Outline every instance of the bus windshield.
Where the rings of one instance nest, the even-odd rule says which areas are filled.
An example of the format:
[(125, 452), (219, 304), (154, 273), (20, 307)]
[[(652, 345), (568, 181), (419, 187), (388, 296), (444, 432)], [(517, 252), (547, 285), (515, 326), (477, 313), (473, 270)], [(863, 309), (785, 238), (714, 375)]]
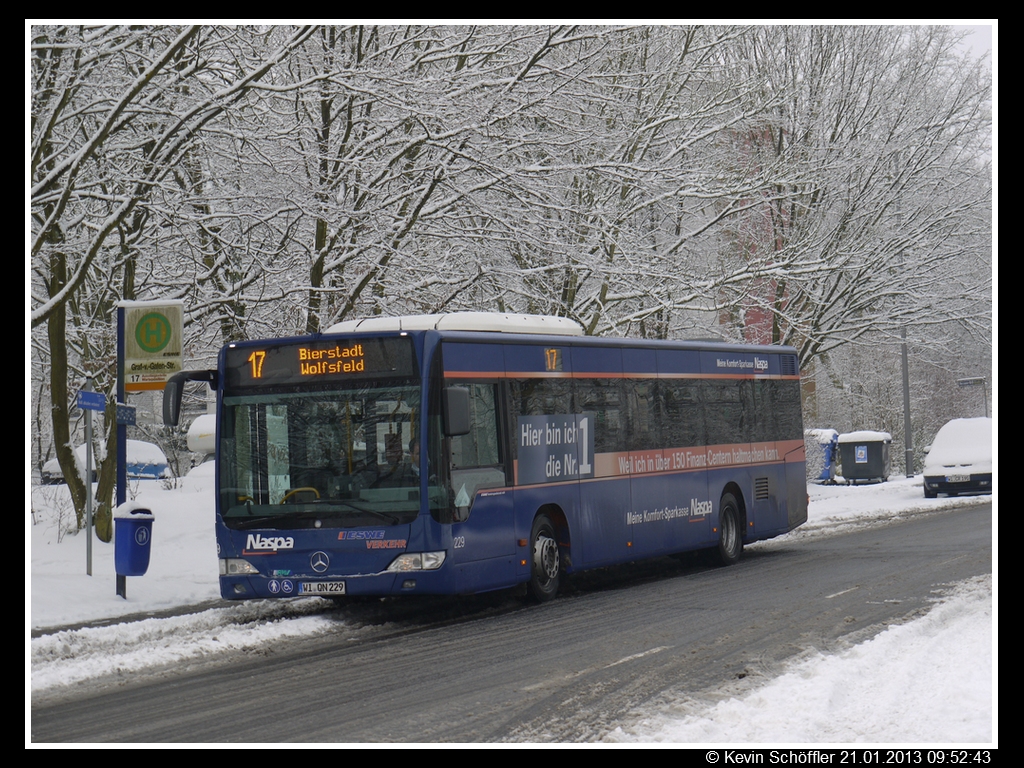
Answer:
[(228, 528), (301, 528), (373, 526), (407, 524), (416, 517), (420, 508), (420, 462), (418, 442), (420, 426), (420, 385), (366, 382), (361, 386), (324, 390), (224, 395), (220, 432), (220, 513)]

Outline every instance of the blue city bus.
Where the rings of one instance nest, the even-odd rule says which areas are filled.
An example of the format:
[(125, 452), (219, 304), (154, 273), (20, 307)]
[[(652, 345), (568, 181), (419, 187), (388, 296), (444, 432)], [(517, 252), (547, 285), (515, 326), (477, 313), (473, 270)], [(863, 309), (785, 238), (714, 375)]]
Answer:
[(216, 457), (216, 533), (222, 597), (229, 599), (477, 593), (521, 586), (538, 602), (553, 598), (565, 574), (652, 557), (708, 549), (723, 565), (738, 561), (744, 544), (789, 532), (807, 520), (805, 459), (797, 357), (794, 348), (691, 341), (664, 341), (585, 337), (577, 325), (563, 318), (468, 312), (344, 322), (319, 335), (230, 343), (220, 352), (217, 370), (181, 372), (170, 379), (164, 394), (164, 419), (176, 425), (185, 380), (207, 381), (217, 394)]

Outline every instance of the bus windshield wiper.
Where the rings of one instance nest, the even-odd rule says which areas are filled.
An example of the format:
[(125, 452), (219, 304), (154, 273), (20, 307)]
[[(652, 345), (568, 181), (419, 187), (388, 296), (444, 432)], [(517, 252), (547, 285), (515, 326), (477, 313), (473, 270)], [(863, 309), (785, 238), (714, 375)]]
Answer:
[(396, 525), (400, 520), (397, 516), (381, 511), (362, 507), (346, 500), (338, 502), (347, 506), (354, 511), (374, 516)]
[(349, 509), (336, 508), (328, 510), (306, 510), (265, 515), (241, 516), (229, 516), (239, 529), (257, 528), (264, 525), (286, 523), (290, 521), (347, 516), (354, 514), (364, 514), (378, 518), (392, 524), (400, 523), (400, 518), (387, 512), (360, 507), (348, 501), (330, 500), (318, 500), (318, 504), (325, 505), (329, 504), (333, 507), (343, 505)]
[(308, 519), (322, 516), (317, 513), (303, 512), (288, 513), (257, 516), (235, 517), (228, 516), (236, 525), (234, 526), (240, 529), (257, 528), (266, 525), (292, 521), (299, 519)]

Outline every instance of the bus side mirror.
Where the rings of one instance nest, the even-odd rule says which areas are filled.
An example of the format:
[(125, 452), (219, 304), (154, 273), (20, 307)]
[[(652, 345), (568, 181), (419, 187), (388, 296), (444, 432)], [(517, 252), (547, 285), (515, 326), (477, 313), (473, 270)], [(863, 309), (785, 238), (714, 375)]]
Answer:
[(188, 381), (207, 381), (212, 389), (216, 389), (218, 382), (217, 370), (204, 370), (202, 371), (182, 371), (172, 375), (165, 384), (163, 396), (163, 421), (166, 426), (178, 426), (184, 383)]
[(444, 423), (444, 434), (449, 437), (469, 434), (470, 427), (469, 390), (464, 387), (445, 387), (444, 391), (444, 409), (443, 413)]

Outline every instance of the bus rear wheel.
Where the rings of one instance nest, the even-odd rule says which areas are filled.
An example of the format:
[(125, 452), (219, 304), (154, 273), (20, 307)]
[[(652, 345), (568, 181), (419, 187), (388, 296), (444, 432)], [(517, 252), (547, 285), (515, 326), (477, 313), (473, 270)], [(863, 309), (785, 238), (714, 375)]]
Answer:
[(528, 592), (532, 598), (538, 602), (545, 602), (554, 598), (558, 590), (560, 575), (560, 557), (553, 526), (546, 516), (540, 515), (534, 520), (531, 536), (531, 575), (528, 584)]
[(740, 524), (739, 506), (734, 496), (730, 493), (725, 493), (721, 499), (719, 519), (719, 542), (717, 554), (718, 564), (725, 566), (736, 563), (741, 558), (743, 546)]

